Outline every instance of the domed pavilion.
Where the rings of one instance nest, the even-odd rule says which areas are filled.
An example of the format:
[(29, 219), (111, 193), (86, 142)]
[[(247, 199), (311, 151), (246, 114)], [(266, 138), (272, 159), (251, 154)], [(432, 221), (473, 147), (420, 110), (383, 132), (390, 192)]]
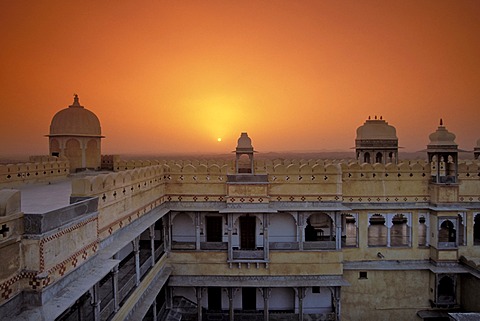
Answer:
[(449, 132), (443, 124), (443, 120), (440, 118), (440, 124), (435, 132), (429, 135), (430, 142), (427, 146), (428, 159), (431, 167), (432, 182), (443, 184), (457, 183), (458, 153), (458, 146), (455, 141), (456, 135), (453, 133)]
[(369, 118), (362, 126), (357, 128), (357, 134), (355, 142), (356, 156), (357, 161), (368, 163), (397, 163), (398, 153), (398, 140), (395, 127), (391, 126), (381, 117), (378, 120), (376, 115), (374, 120)]
[(61, 110), (55, 114), (51, 122), (49, 136), (49, 153), (53, 156), (64, 156), (68, 158), (70, 163), (70, 171), (74, 172), (86, 169), (98, 170), (101, 166), (101, 140), (104, 136), (101, 135), (101, 128), (99, 119), (94, 113), (80, 105), (78, 95), (75, 94), (73, 104), (66, 108)]

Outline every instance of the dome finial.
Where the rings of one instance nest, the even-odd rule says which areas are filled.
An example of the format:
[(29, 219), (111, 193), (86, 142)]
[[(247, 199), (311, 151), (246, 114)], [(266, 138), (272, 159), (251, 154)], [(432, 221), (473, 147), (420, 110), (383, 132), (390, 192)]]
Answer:
[(84, 107), (80, 105), (79, 100), (78, 94), (74, 93), (74, 99), (73, 104), (68, 107)]
[(444, 119), (440, 118), (440, 126), (443, 126), (443, 120)]

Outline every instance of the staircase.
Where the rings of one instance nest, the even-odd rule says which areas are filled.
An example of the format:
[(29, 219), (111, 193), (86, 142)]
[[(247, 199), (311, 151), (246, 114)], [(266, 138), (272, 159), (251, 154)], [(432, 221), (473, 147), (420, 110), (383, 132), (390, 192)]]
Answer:
[(166, 315), (164, 321), (193, 321), (197, 319), (197, 304), (188, 299), (184, 297), (173, 297), (173, 305)]

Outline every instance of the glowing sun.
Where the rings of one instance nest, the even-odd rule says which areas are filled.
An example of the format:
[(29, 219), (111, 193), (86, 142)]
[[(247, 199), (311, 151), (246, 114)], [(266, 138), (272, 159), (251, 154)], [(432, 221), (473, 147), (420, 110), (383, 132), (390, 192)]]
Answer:
[(219, 136), (217, 139), (217, 142), (221, 142), (222, 140), (221, 136), (220, 138)]

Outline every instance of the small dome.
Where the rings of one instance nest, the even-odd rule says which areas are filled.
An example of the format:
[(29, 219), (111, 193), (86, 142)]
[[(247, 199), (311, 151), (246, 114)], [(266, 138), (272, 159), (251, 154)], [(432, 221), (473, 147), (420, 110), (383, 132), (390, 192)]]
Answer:
[(55, 114), (51, 122), (50, 129), (50, 136), (68, 135), (79, 136), (84, 136), (101, 137), (101, 126), (98, 117), (92, 112), (80, 105), (78, 95), (74, 95), (74, 103), (67, 108), (61, 110)]
[(237, 147), (237, 152), (238, 150), (247, 151), (245, 150), (253, 151), (253, 148), (251, 140), (246, 132), (243, 132), (238, 140)]
[(429, 146), (458, 146), (455, 142), (456, 135), (448, 131), (443, 125), (443, 121), (441, 119), (440, 121), (440, 125), (435, 132), (429, 135), (429, 137), (430, 141)]
[(357, 128), (357, 135), (356, 140), (398, 140), (395, 127), (388, 125), (388, 123), (380, 118), (381, 119), (368, 120), (361, 126)]

